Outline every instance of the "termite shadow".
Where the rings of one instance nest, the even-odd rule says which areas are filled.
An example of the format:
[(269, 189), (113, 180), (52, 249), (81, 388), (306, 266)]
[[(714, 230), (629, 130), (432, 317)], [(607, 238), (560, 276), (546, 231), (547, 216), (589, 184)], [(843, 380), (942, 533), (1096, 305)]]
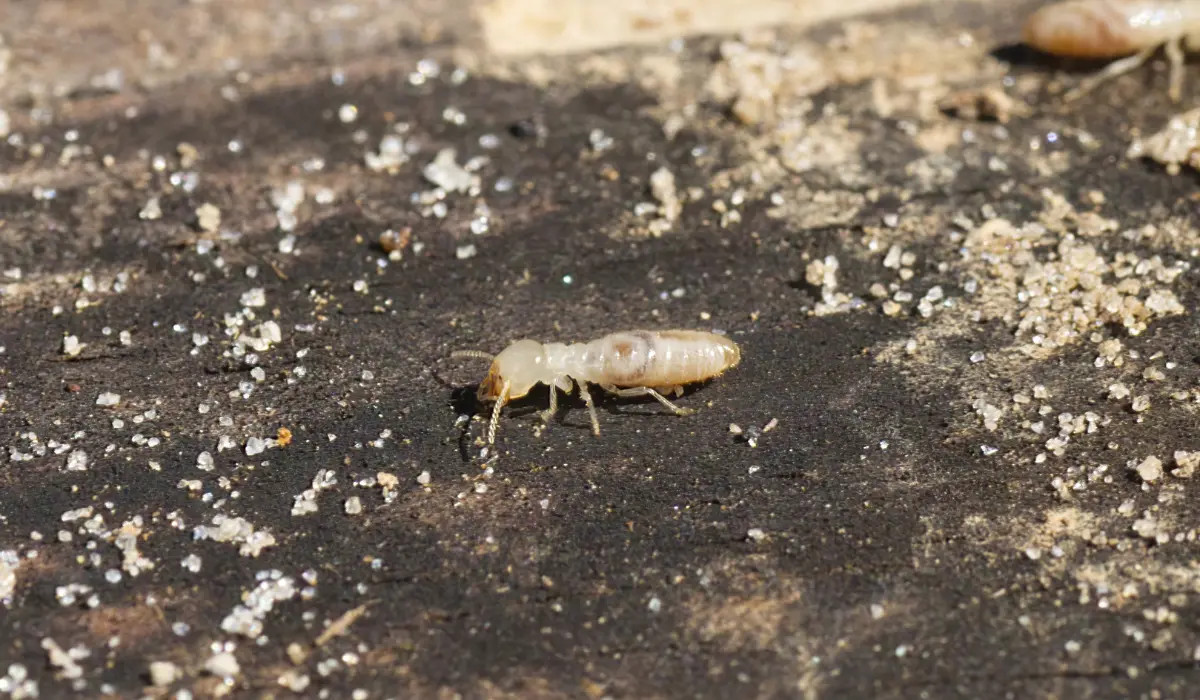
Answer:
[(997, 60), (1013, 66), (1028, 67), (1044, 67), (1049, 64), (1058, 63), (1059, 59), (1039, 51), (1022, 42), (1017, 42), (999, 45), (988, 54)]
[(1084, 75), (1099, 72), (1112, 63), (1113, 59), (1090, 59), (1062, 57), (1040, 51), (1022, 42), (1002, 44), (990, 51), (990, 56), (1013, 67), (1048, 70), (1055, 70), (1072, 75)]
[[(592, 384), (589, 388), (598, 410), (616, 416), (675, 417), (673, 413), (661, 405), (657, 400), (650, 396), (628, 397), (617, 397)], [(577, 429), (590, 433), (591, 425), (587, 415), (586, 403), (576, 390), (568, 395), (558, 392), (558, 412), (551, 418), (554, 424)], [(533, 415), (540, 421), (540, 415), (549, 405), (549, 387), (540, 384), (527, 395), (509, 402), (505, 405), (502, 420), (521, 419)], [(481, 416), (490, 420), (493, 404), (480, 401), (477, 395), (478, 383), (452, 388), (449, 404), (457, 415)], [(470, 461), (471, 428), (469, 421), (462, 425), (458, 440), (460, 456), (466, 461)], [(687, 386), (682, 398), (688, 398), (703, 390), (711, 381), (704, 381)], [(568, 416), (583, 418), (568, 422)], [(629, 410), (635, 406), (641, 406), (644, 410)]]

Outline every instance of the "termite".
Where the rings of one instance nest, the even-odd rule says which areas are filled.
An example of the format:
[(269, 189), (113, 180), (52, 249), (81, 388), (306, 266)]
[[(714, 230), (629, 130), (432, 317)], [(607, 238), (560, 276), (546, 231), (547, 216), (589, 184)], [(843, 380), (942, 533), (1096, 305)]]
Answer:
[(618, 397), (650, 396), (677, 415), (689, 415), (693, 410), (678, 406), (665, 395), (682, 396), (685, 385), (717, 377), (738, 364), (741, 354), (739, 346), (727, 337), (708, 332), (688, 330), (645, 331), (637, 330), (611, 334), (590, 342), (568, 344), (544, 343), (529, 339), (517, 340), (496, 356), (480, 351), (456, 351), (452, 356), (492, 360), (490, 370), (477, 389), (477, 396), (481, 401), (494, 403), (487, 435), (488, 445), (493, 445), (503, 406), (508, 402), (526, 396), (538, 383), (550, 386), (549, 408), (540, 415), (547, 424), (558, 412), (558, 391), (569, 395), (575, 386), (587, 406), (594, 435), (600, 436), (600, 426), (594, 402), (586, 384), (591, 383)]
[(1067, 101), (1076, 99), (1103, 82), (1136, 69), (1147, 61), (1162, 46), (1170, 65), (1169, 96), (1174, 103), (1180, 101), (1184, 69), (1184, 49), (1195, 50), (1200, 46), (1200, 3), (1195, 0), (1067, 0), (1038, 9), (1027, 20), (1024, 27), (1024, 41), (1031, 47), (1050, 54), (1071, 58), (1098, 59), (1119, 58), (1097, 74), (1085, 79), (1064, 97)]

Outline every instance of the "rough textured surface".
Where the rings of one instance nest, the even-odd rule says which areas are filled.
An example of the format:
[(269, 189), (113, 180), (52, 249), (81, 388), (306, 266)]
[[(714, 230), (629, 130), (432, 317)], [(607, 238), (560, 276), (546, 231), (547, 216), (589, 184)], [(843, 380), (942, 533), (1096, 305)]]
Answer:
[[(245, 3), (139, 4), (23, 3), (5, 20), (0, 95), (11, 133), (0, 150), (0, 444), (0, 697), (192, 696), (758, 698), (920, 697), (1017, 698), (1187, 697), (1196, 683), (1198, 398), (1195, 175), (1126, 157), (1130, 141), (1160, 129), (1172, 113), (1160, 64), (1127, 76), (1066, 107), (1055, 96), (1081, 74), (1009, 46), (1028, 6), (942, 3), (840, 23), (553, 58), (488, 56), (462, 7)], [(452, 349), (498, 350), (518, 337), (573, 341), (635, 327), (724, 329), (743, 346), (742, 366), (679, 399), (698, 413), (675, 418), (651, 402), (604, 400), (597, 440), (577, 399), (543, 430), (544, 391), (505, 413), (497, 457), (480, 458), (487, 410), (470, 399), (482, 363), (445, 360)], [(182, 64), (147, 61), (142, 19), (191, 48)], [(404, 144), (389, 168), (379, 143), (391, 133)], [(122, 83), (92, 80), (119, 65)], [(82, 45), (60, 38), (93, 27)]]

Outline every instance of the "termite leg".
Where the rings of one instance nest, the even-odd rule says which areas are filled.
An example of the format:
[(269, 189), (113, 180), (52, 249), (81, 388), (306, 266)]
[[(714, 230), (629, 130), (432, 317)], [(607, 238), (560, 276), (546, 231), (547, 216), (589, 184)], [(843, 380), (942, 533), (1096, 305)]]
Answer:
[(1181, 99), (1184, 74), (1185, 58), (1181, 39), (1176, 38), (1169, 41), (1165, 44), (1165, 53), (1169, 62), (1169, 88), (1168, 95), (1172, 102), (1178, 103)]
[(509, 381), (505, 381), (494, 406), (491, 420), (489, 425), (488, 434), (488, 444), (493, 446), (501, 413), (501, 409), (506, 402), (510, 391), (511, 385)]
[(597, 412), (591, 395), (586, 386), (585, 382), (581, 381), (576, 382), (580, 394), (586, 403), (591, 421), (594, 435), (600, 436), (600, 429)]
[(1113, 62), (1097, 73), (1082, 79), (1074, 89), (1065, 94), (1063, 99), (1068, 102), (1073, 101), (1089, 93), (1102, 83), (1108, 81), (1137, 69), (1156, 53), (1160, 46), (1155, 45), (1136, 54)]
[(605, 390), (619, 397), (635, 397), (648, 395), (654, 398), (667, 408), (672, 411), (677, 415), (687, 415), (694, 413), (694, 409), (683, 408), (676, 405), (653, 388), (646, 387), (620, 388), (612, 386), (603, 386)]
[(549, 406), (547, 410), (541, 413), (542, 418), (545, 423), (549, 424), (557, 413), (558, 409), (558, 390), (557, 381), (550, 384)]

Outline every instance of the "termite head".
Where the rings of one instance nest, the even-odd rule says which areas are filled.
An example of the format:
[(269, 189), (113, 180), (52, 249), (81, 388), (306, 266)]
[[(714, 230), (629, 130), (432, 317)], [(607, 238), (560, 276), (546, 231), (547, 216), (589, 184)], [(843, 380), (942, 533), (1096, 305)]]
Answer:
[(529, 393), (537, 383), (544, 381), (545, 356), (543, 345), (537, 341), (525, 339), (515, 342), (496, 356), (486, 377), (479, 385), (477, 396), (481, 401), (496, 401), (500, 397), (505, 383), (509, 384), (508, 400), (522, 397)]
[(1133, 44), (1131, 31), (1114, 31), (1110, 25), (1115, 21), (1090, 2), (1077, 0), (1069, 0), (1040, 8), (1029, 17), (1024, 26), (1023, 39), (1026, 44), (1040, 51), (1057, 56), (1082, 59), (1103, 59), (1136, 53), (1142, 46)]

